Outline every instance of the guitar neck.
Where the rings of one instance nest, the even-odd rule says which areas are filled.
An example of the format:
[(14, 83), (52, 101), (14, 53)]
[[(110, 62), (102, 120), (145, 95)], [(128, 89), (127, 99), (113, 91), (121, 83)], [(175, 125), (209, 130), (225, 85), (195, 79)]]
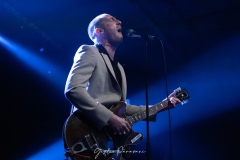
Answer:
[[(126, 122), (127, 120), (128, 122), (131, 126), (140, 121), (146, 118), (146, 109), (144, 110), (139, 112), (131, 116), (125, 118)], [(156, 114), (156, 113), (165, 109), (168, 107), (168, 101), (166, 100), (149, 107), (149, 116)]]

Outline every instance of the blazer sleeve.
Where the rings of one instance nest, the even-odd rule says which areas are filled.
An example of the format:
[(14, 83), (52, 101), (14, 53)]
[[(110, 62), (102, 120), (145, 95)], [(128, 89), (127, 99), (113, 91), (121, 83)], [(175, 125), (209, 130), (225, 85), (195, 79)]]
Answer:
[(88, 83), (89, 80), (94, 70), (96, 63), (95, 51), (89, 46), (85, 45), (84, 45), (79, 48), (74, 58), (74, 62), (67, 79), (65, 90), (65, 95), (68, 100), (91, 120), (95, 124), (98, 129), (100, 129), (105, 125), (106, 125), (113, 113), (100, 103), (96, 102), (96, 100), (92, 98), (86, 90)]

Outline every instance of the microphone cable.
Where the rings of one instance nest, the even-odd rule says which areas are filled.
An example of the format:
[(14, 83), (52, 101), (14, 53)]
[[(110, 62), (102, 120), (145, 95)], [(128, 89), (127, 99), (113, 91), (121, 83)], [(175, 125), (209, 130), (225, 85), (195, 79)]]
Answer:
[(170, 106), (170, 101), (168, 96), (169, 96), (168, 88), (167, 73), (166, 57), (164, 49), (164, 47), (163, 43), (160, 38), (159, 38), (155, 36), (154, 35), (154, 39), (156, 39), (161, 43), (162, 49), (163, 60), (164, 68), (164, 72), (165, 86), (167, 98), (168, 104), (168, 114), (169, 130), (169, 143), (170, 147), (169, 145), (170, 150), (169, 157), (170, 155), (170, 160), (172, 160), (172, 137), (171, 122)]
[[(146, 55), (145, 60), (146, 58), (146, 66), (147, 68), (147, 40), (149, 39), (153, 40), (156, 39), (161, 43), (162, 49), (163, 58), (164, 70), (164, 75), (165, 83), (166, 95), (168, 103), (168, 113), (169, 131), (169, 136), (170, 158), (168, 159), (172, 160), (172, 139), (171, 126), (171, 122), (170, 105), (169, 94), (168, 89), (167, 72), (166, 56), (165, 55), (164, 46), (160, 38), (156, 37), (157, 36), (147, 35), (141, 35), (133, 34), (136, 32), (132, 29), (128, 29), (126, 32), (126, 34), (128, 37), (135, 38), (141, 38), (145, 39), (145, 51)], [(148, 85), (148, 79), (146, 79), (146, 102), (147, 110), (146, 108), (147, 116), (148, 114)], [(147, 117), (147, 131), (150, 130), (149, 129), (149, 128), (148, 115)], [(147, 151), (149, 151), (150, 146), (149, 142), (147, 144)], [(149, 140), (149, 133), (147, 132), (147, 140), (148, 142)], [(150, 159), (150, 155), (148, 152), (147, 158)], [(148, 69), (146, 68), (146, 76), (147, 78), (147, 71)]]

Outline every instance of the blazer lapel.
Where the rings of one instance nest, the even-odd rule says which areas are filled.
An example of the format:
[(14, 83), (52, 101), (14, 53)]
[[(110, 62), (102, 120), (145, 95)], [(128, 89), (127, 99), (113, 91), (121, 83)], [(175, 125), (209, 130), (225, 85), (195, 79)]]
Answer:
[(126, 99), (126, 95), (127, 89), (126, 78), (124, 70), (122, 66), (118, 63), (118, 67), (120, 71), (122, 80), (122, 97), (125, 102)]
[(122, 100), (124, 100), (125, 102), (126, 96), (126, 88), (127, 90), (126, 83), (126, 78), (125, 73), (121, 65), (118, 62), (118, 67), (120, 71), (122, 80), (122, 86), (121, 88), (116, 78), (116, 76), (111, 63), (109, 58), (108, 55), (104, 54), (105, 53), (100, 53), (102, 56), (105, 62), (107, 67), (111, 73), (115, 80), (117, 85), (118, 85), (119, 91), (121, 91), (122, 95)]
[(108, 59), (108, 55), (104, 54), (101, 53), (102, 56), (108, 68), (115, 79), (117, 82), (116, 78), (112, 65), (109, 58)]

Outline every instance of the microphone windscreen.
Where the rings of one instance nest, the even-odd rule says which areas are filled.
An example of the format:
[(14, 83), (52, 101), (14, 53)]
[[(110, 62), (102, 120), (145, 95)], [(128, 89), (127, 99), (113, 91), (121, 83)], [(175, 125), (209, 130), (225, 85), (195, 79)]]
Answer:
[(132, 36), (135, 31), (131, 29), (129, 29), (126, 31), (126, 35), (129, 37), (133, 37)]

